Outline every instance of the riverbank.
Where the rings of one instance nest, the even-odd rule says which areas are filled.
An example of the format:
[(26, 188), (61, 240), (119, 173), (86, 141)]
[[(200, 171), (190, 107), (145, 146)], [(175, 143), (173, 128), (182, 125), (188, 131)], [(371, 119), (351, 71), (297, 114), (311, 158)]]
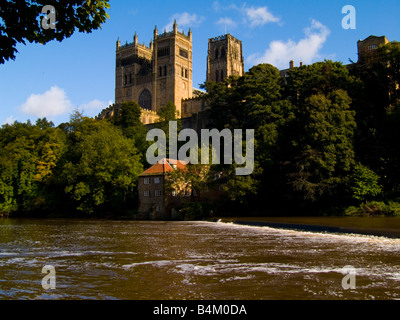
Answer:
[(274, 217), (270, 218), (256, 217), (237, 217), (235, 218), (214, 218), (210, 221), (216, 222), (231, 223), (239, 225), (243, 225), (265, 227), (313, 232), (341, 233), (346, 234), (356, 234), (392, 238), (400, 238), (400, 217), (335, 217)]

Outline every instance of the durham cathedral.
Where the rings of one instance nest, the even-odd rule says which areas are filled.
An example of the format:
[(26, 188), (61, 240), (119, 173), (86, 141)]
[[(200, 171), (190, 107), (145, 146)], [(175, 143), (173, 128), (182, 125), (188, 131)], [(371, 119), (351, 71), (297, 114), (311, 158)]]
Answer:
[[(99, 119), (117, 116), (122, 102), (133, 101), (138, 103), (142, 110), (142, 123), (147, 124), (157, 123), (158, 119), (157, 112), (169, 102), (173, 102), (181, 118), (186, 118), (205, 110), (204, 101), (201, 97), (202, 91), (193, 88), (192, 79), (193, 70), (192, 53), (192, 33), (190, 29), (187, 33), (178, 31), (178, 26), (175, 20), (172, 32), (159, 33), (155, 26), (153, 39), (148, 46), (139, 43), (137, 34), (134, 35), (133, 42), (122, 45), (119, 38), (116, 45), (116, 70), (115, 105), (103, 111), (98, 117)], [(214, 81), (219, 82), (232, 75), (242, 76), (244, 72), (244, 61), (242, 47), (242, 42), (228, 34), (223, 36), (209, 39), (207, 65), (207, 81)]]
[[(185, 127), (196, 129), (204, 128), (208, 118), (203, 111), (206, 109), (203, 91), (193, 88), (192, 79), (193, 70), (192, 51), (192, 34), (191, 29), (186, 33), (178, 31), (178, 26), (175, 20), (172, 32), (159, 33), (155, 26), (153, 39), (148, 46), (139, 43), (137, 34), (134, 35), (133, 42), (122, 45), (119, 39), (116, 44), (115, 100), (115, 104), (102, 111), (96, 119), (118, 117), (123, 102), (136, 101), (141, 108), (141, 121), (146, 125), (150, 126), (159, 120), (158, 111), (170, 101), (174, 104)], [(208, 44), (207, 71), (206, 80), (220, 82), (233, 75), (240, 76), (244, 75), (244, 62), (242, 46), (242, 42), (231, 35), (228, 34), (209, 39)], [(380, 46), (389, 42), (385, 36), (379, 37), (371, 36), (366, 39), (358, 41), (358, 62), (346, 66), (351, 70), (373, 58), (375, 50)], [(295, 68), (294, 61), (290, 61), (289, 68), (280, 71), (282, 78), (286, 79), (290, 70)], [(300, 66), (304, 65), (300, 61)]]

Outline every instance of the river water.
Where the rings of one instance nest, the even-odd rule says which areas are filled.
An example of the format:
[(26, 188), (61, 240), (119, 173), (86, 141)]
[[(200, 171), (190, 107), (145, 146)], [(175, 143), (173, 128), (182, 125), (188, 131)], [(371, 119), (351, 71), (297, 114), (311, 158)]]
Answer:
[[(315, 233), (273, 229), (266, 227), (251, 227), (222, 223), (200, 222), (142, 222), (0, 219), (0, 299), (65, 299), (172, 300), (212, 300), (329, 299), (400, 299), (400, 240), (368, 236)], [(56, 289), (45, 290), (42, 286), (43, 266), (53, 266)], [(343, 273), (346, 266), (351, 266), (355, 269), (349, 275)], [(343, 283), (355, 284), (355, 288), (344, 289)]]

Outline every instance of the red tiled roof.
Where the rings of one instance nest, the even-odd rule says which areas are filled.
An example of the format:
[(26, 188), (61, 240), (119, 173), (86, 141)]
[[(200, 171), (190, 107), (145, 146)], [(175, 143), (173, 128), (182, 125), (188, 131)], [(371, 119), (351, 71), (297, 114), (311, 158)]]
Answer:
[(162, 175), (175, 169), (185, 169), (187, 164), (183, 161), (168, 159), (162, 159), (157, 163), (150, 168), (143, 172), (140, 176), (158, 175)]

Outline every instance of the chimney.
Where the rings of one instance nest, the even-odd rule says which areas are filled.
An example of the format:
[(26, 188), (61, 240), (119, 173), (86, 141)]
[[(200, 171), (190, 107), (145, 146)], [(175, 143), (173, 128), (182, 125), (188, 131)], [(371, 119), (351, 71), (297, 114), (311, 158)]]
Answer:
[(292, 59), (289, 64), (290, 69), (293, 69), (294, 67), (294, 62)]

